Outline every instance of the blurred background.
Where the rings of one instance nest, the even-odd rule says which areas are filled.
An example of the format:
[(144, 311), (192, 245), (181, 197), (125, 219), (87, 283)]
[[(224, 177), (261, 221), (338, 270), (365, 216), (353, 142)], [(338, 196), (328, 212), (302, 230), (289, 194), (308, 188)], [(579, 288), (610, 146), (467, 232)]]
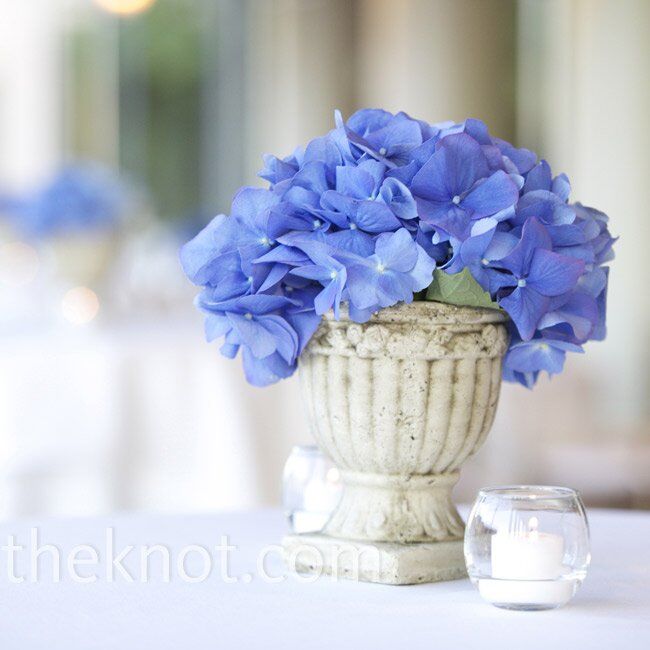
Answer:
[(232, 195), (241, 184), (254, 184), (264, 151), (286, 156), (295, 146), (332, 128), (335, 107), (347, 115), (361, 107), (381, 107), (431, 121), (476, 117), (487, 121), (493, 134), (537, 151), (572, 179), (574, 199), (608, 212), (618, 242), (610, 279), (608, 340), (587, 345), (587, 355), (568, 359), (565, 373), (530, 390), (505, 384), (496, 423), (483, 450), (465, 466), (456, 497), (469, 502), (481, 485), (524, 482), (571, 485), (583, 491), (587, 505), (650, 507), (650, 293), (641, 270), (650, 236), (650, 123), (650, 3), (646, 0), (22, 0), (0, 1), (0, 451), (0, 517), (49, 513), (82, 514), (128, 509), (177, 511), (248, 508), (279, 503), (281, 468), (293, 444), (310, 442), (296, 377), (262, 391), (246, 385), (239, 362), (229, 362), (203, 340), (202, 317), (191, 305), (195, 289), (184, 279), (177, 260), (178, 248), (217, 212), (227, 212)]

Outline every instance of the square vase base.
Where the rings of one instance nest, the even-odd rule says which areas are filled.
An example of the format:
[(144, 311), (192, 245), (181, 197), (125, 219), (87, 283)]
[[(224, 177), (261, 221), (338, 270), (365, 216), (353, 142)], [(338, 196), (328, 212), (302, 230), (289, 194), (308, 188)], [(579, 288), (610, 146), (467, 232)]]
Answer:
[(388, 542), (364, 542), (337, 538), (318, 533), (288, 535), (283, 540), (283, 553), (285, 562), (290, 570), (298, 573), (330, 575), (335, 579), (347, 579), (385, 584), (404, 585), (466, 578), (467, 574), (464, 560), (463, 540), (404, 544)]

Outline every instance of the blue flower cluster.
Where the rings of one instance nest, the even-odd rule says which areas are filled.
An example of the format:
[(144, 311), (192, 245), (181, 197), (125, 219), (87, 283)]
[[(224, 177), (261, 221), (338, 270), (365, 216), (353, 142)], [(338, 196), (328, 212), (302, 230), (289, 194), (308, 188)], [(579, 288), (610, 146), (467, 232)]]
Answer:
[(78, 164), (63, 167), (43, 185), (21, 196), (8, 196), (0, 198), (0, 210), (6, 214), (13, 227), (27, 238), (38, 239), (74, 232), (108, 229), (115, 227), (123, 210), (125, 201), (124, 190), (108, 170), (92, 164)]
[(324, 314), (332, 308), (338, 319), (341, 302), (347, 303), (351, 320), (364, 323), (377, 309), (408, 301), (431, 284), (434, 269), (454, 274), (466, 269), (511, 318), (511, 344), (504, 363), (504, 378), (532, 387), (540, 371), (561, 372), (566, 351), (582, 352), (582, 343), (605, 337), (606, 262), (612, 258), (612, 243), (605, 214), (578, 204), (568, 204), (570, 184), (565, 174), (553, 177), (548, 164), (533, 153), (491, 136), (481, 120), (433, 124), (377, 109), (363, 109), (345, 121), (336, 113), (336, 128), (282, 159), (267, 154), (260, 176), (270, 183), (267, 189), (244, 187), (234, 197), (230, 216), (219, 215), (180, 251), (183, 268), (191, 281), (203, 288), (196, 301), (205, 314), (207, 339), (225, 338), (221, 353), (233, 358), (241, 348), (246, 377), (254, 385), (266, 385), (293, 374), (298, 358)]

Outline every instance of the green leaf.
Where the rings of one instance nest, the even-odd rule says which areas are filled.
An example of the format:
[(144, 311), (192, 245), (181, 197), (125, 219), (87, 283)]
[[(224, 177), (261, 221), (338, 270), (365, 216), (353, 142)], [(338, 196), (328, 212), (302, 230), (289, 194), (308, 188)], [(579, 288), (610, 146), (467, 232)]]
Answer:
[(426, 293), (426, 300), (435, 301), (462, 306), (499, 309), (498, 304), (492, 301), (489, 293), (483, 290), (471, 274), (467, 267), (458, 274), (449, 274), (439, 269), (434, 270), (433, 280)]

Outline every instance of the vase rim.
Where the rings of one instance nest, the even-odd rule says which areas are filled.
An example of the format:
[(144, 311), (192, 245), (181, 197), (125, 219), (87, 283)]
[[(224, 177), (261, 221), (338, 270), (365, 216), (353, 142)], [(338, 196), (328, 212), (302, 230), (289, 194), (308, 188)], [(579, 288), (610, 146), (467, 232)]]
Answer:
[[(423, 319), (434, 320), (438, 323), (505, 323), (508, 319), (508, 315), (502, 310), (480, 307), (461, 306), (433, 301), (414, 301), (410, 303), (401, 302), (392, 306), (380, 309), (371, 316), (368, 323), (405, 322)], [(350, 321), (347, 305), (342, 304), (340, 310), (340, 318), (336, 319), (334, 313), (330, 310), (324, 317), (331, 321)]]
[(492, 486), (479, 489), (479, 497), (489, 498), (494, 497), (502, 499), (538, 501), (564, 499), (580, 499), (580, 495), (579, 491), (572, 488), (560, 486), (538, 485), (506, 485), (502, 486)]

